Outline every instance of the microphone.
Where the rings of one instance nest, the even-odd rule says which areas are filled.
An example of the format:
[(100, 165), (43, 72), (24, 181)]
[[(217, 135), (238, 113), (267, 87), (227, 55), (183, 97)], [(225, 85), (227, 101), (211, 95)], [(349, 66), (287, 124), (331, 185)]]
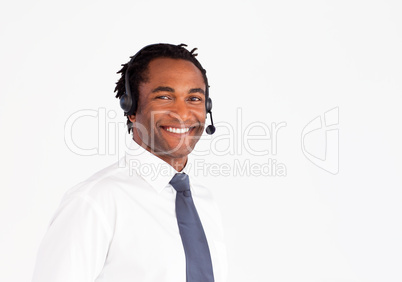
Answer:
[(216, 129), (214, 125), (213, 124), (212, 113), (211, 111), (209, 112), (211, 121), (211, 125), (209, 125), (206, 129), (206, 133), (210, 135), (214, 134), (214, 133)]

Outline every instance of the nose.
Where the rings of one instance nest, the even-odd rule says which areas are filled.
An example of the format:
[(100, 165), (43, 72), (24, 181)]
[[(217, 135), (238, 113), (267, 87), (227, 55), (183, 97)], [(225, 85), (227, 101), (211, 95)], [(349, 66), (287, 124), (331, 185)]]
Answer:
[(176, 99), (174, 105), (173, 103), (172, 108), (170, 112), (171, 117), (172, 117), (179, 120), (181, 122), (185, 122), (189, 120), (191, 115), (191, 110), (189, 106), (187, 104), (185, 100), (180, 99)]

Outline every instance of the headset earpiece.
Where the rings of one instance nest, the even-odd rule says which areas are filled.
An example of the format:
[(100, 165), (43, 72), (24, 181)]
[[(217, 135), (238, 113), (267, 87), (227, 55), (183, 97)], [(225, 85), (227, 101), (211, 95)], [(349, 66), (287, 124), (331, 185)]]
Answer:
[[(133, 104), (133, 101), (130, 87), (129, 78), (129, 68), (133, 60), (136, 56), (138, 53), (135, 56), (134, 55), (128, 64), (127, 67), (125, 74), (125, 91), (123, 95), (121, 96), (120, 101), (120, 105), (121, 107), (124, 111), (126, 115), (129, 113), (132, 108)], [(136, 102), (135, 100), (134, 103)]]
[(120, 101), (120, 105), (122, 109), (123, 109), (126, 114), (130, 111), (132, 105), (132, 101), (130, 96), (125, 93), (121, 96)]
[(211, 97), (210, 99), (208, 94), (208, 97), (206, 101), (206, 112), (210, 114), (211, 121), (211, 125), (207, 126), (206, 131), (207, 134), (212, 135), (215, 131), (216, 129), (214, 125), (213, 126), (212, 111), (212, 102)]
[(212, 102), (211, 98), (208, 97), (206, 103), (206, 111), (207, 113), (211, 112), (212, 108)]

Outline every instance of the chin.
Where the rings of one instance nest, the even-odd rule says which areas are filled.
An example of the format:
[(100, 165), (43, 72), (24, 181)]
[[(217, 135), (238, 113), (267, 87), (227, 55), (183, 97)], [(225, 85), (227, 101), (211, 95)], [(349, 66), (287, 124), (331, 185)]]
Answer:
[(163, 154), (171, 156), (173, 158), (181, 158), (185, 157), (190, 154), (193, 150), (193, 148), (183, 148), (175, 149), (177, 148), (172, 148), (169, 150), (165, 150), (161, 151), (161, 154)]

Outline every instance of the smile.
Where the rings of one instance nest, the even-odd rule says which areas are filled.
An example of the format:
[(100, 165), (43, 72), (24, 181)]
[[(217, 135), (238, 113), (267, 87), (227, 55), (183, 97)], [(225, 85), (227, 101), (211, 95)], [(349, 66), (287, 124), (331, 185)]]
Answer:
[(184, 128), (167, 127), (164, 127), (162, 128), (169, 132), (178, 134), (182, 134), (186, 133), (191, 129), (190, 127)]

